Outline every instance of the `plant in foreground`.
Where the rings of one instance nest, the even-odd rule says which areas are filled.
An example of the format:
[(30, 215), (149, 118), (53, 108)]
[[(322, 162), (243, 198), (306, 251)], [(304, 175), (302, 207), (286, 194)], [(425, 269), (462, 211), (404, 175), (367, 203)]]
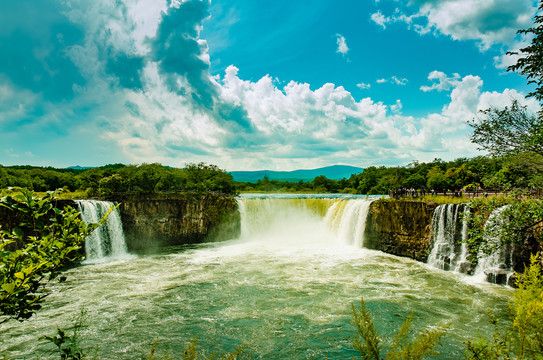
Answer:
[(466, 343), (467, 350), (466, 357), (473, 360), (530, 359), (543, 359), (543, 273), (538, 255), (532, 255), (530, 265), (517, 280), (517, 287), (509, 306), (509, 310), (511, 317), (511, 323), (501, 327), (499, 320), (489, 313), (489, 317), (494, 327), (493, 337), (489, 340), (481, 337), (475, 340)]
[[(244, 345), (239, 346), (234, 352), (217, 355), (214, 351), (210, 356), (205, 356), (202, 352), (198, 350), (197, 342), (198, 336), (191, 340), (185, 349), (182, 354), (182, 360), (197, 360), (201, 359), (206, 360), (234, 360), (239, 358), (243, 351), (245, 347)], [(172, 360), (177, 358), (166, 350), (165, 350), (161, 358), (157, 354), (157, 347), (160, 340), (155, 340), (150, 351), (150, 355), (147, 355), (147, 359), (152, 360)]]
[(446, 332), (449, 325), (439, 325), (435, 327), (422, 330), (411, 341), (409, 338), (409, 331), (413, 323), (414, 311), (407, 317), (400, 329), (396, 331), (385, 357), (381, 356), (382, 351), (381, 338), (375, 327), (369, 311), (366, 306), (362, 297), (360, 310), (352, 304), (353, 317), (358, 333), (352, 344), (360, 354), (364, 360), (398, 359), (407, 360), (412, 360), (421, 359), (427, 356), (440, 354), (435, 349), (436, 345), (440, 345), (440, 339)]
[(53, 205), (54, 201), (54, 193), (47, 193), (43, 198), (37, 198), (32, 191), (24, 189), (18, 189), (20, 193), (16, 195), (1, 198), (0, 205), (12, 211), (13, 217), (21, 221), (19, 225), (10, 231), (4, 230), (0, 231), (0, 322), (6, 321), (10, 318), (21, 320), (30, 318), (35, 312), (41, 308), (40, 304), (47, 295), (44, 291), (45, 280), (52, 280), (58, 277), (61, 282), (66, 279), (60, 275), (62, 270), (85, 257), (83, 249), (85, 238), (101, 224), (106, 221), (107, 215), (97, 224), (85, 224), (80, 218), (79, 212), (72, 207), (66, 206), (62, 209), (57, 208)]

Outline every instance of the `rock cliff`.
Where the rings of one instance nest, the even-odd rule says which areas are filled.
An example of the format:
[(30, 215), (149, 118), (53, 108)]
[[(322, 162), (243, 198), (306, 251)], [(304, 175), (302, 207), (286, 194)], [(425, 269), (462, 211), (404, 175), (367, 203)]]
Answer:
[(432, 213), (436, 207), (436, 203), (429, 203), (417, 201), (401, 200), (403, 201), (382, 199), (371, 203), (366, 225), (364, 245), (370, 249), (380, 250), (390, 254), (412, 258), (421, 261), (426, 262), (429, 252), (429, 245), (431, 242), (431, 227)]
[(239, 236), (240, 230), (240, 220), (236, 200), (232, 197), (213, 193), (201, 194), (192, 194), (155, 195), (138, 195), (118, 196), (109, 200), (118, 202), (127, 246), (129, 251), (133, 252), (150, 251), (160, 247), (196, 243), (206, 241), (217, 241), (229, 239)]

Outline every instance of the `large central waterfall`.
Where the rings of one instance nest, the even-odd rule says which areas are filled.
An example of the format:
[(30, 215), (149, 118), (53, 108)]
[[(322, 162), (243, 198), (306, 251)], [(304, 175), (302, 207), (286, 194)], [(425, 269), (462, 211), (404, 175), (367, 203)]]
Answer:
[(275, 242), (279, 241), (285, 246), (316, 246), (334, 243), (353, 245), (357, 247), (363, 247), (363, 240), (366, 221), (370, 204), (376, 198), (365, 198), (349, 196), (321, 197), (287, 196), (276, 197), (251, 195), (247, 197), (242, 197), (238, 202), (241, 214), (242, 234), (242, 239), (261, 239), (267, 237), (273, 237)]
[[(121, 219), (118, 209), (114, 208), (109, 214), (106, 222), (99, 227), (89, 236), (85, 239), (85, 248), (87, 261), (101, 261), (105, 259), (118, 259), (126, 257), (127, 253), (127, 249), (124, 236)], [(109, 201), (87, 200), (76, 200), (83, 221), (87, 223), (98, 223), (115, 205)]]
[[(493, 332), (487, 317), (489, 307), (498, 318), (506, 313), (510, 289), (486, 284), (470, 284), (457, 274), (438, 270), (413, 260), (363, 248), (366, 216), (371, 199), (359, 196), (293, 195), (244, 195), (239, 200), (243, 235), (230, 241), (165, 248), (154, 254), (143, 254), (125, 261), (93, 262), (66, 271), (67, 282), (51, 284), (51, 291), (39, 314), (24, 322), (7, 322), (0, 325), (0, 354), (13, 359), (29, 358), (58, 359), (58, 348), (40, 339), (43, 335), (55, 336), (58, 328), (67, 330), (70, 336), (74, 318), (85, 311), (85, 326), (77, 330), (80, 343), (95, 359), (147, 359), (156, 339), (156, 353), (162, 355), (165, 350), (172, 351), (171, 358), (181, 358), (188, 342), (198, 336), (198, 347), (211, 355), (211, 351), (230, 352), (243, 344), (245, 357), (253, 359), (348, 359), (358, 356), (352, 344), (356, 331), (352, 318), (352, 305), (358, 306), (362, 296), (381, 334), (393, 334), (411, 312), (415, 312), (413, 328), (421, 329), (441, 323), (450, 323), (450, 330), (437, 349), (442, 359), (462, 359), (465, 349), (464, 342)], [(82, 203), (83, 209), (99, 212), (112, 204)], [(102, 256), (108, 256), (116, 245), (102, 247)]]

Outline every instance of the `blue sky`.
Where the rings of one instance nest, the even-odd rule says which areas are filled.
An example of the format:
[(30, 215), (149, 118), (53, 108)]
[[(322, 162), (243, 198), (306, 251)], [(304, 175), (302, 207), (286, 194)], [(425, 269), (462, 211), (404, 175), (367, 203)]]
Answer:
[(140, 0), (108, 1), (21, 0), (0, 2), (0, 46), (4, 49), (0, 64), (0, 165), (25, 164), (62, 167), (74, 165), (97, 166), (112, 163), (158, 162), (180, 167), (189, 162), (208, 162), (229, 170), (288, 170), (342, 164), (364, 167), (372, 165), (405, 165), (413, 160), (430, 161), (437, 157), (447, 160), (481, 155), (469, 140), (470, 129), (465, 123), (490, 106), (502, 107), (517, 99), (534, 111), (539, 110), (536, 100), (523, 98), (530, 90), (523, 76), (505, 71), (516, 59), (505, 54), (531, 42), (515, 33), (532, 25), (537, 5), (536, 0), (340, 0), (304, 1), (194, 0), (174, 1)]

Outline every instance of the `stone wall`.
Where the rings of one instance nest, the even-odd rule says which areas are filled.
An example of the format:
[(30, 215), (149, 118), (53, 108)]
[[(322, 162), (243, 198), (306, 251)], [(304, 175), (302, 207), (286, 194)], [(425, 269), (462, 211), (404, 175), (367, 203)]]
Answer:
[(107, 200), (118, 202), (128, 250), (134, 252), (149, 251), (161, 247), (195, 243), (206, 241), (217, 241), (230, 239), (238, 237), (240, 232), (240, 217), (236, 201), (233, 197), (211, 193), (203, 194), (141, 195), (118, 196)]
[(432, 214), (437, 205), (433, 203), (406, 200), (396, 201), (383, 199), (383, 200), (374, 201), (371, 205), (367, 220), (365, 234), (364, 247), (371, 249), (380, 250), (387, 253), (400, 256), (409, 257), (421, 261), (426, 262), (429, 252), (429, 245), (431, 242), (431, 226)]

